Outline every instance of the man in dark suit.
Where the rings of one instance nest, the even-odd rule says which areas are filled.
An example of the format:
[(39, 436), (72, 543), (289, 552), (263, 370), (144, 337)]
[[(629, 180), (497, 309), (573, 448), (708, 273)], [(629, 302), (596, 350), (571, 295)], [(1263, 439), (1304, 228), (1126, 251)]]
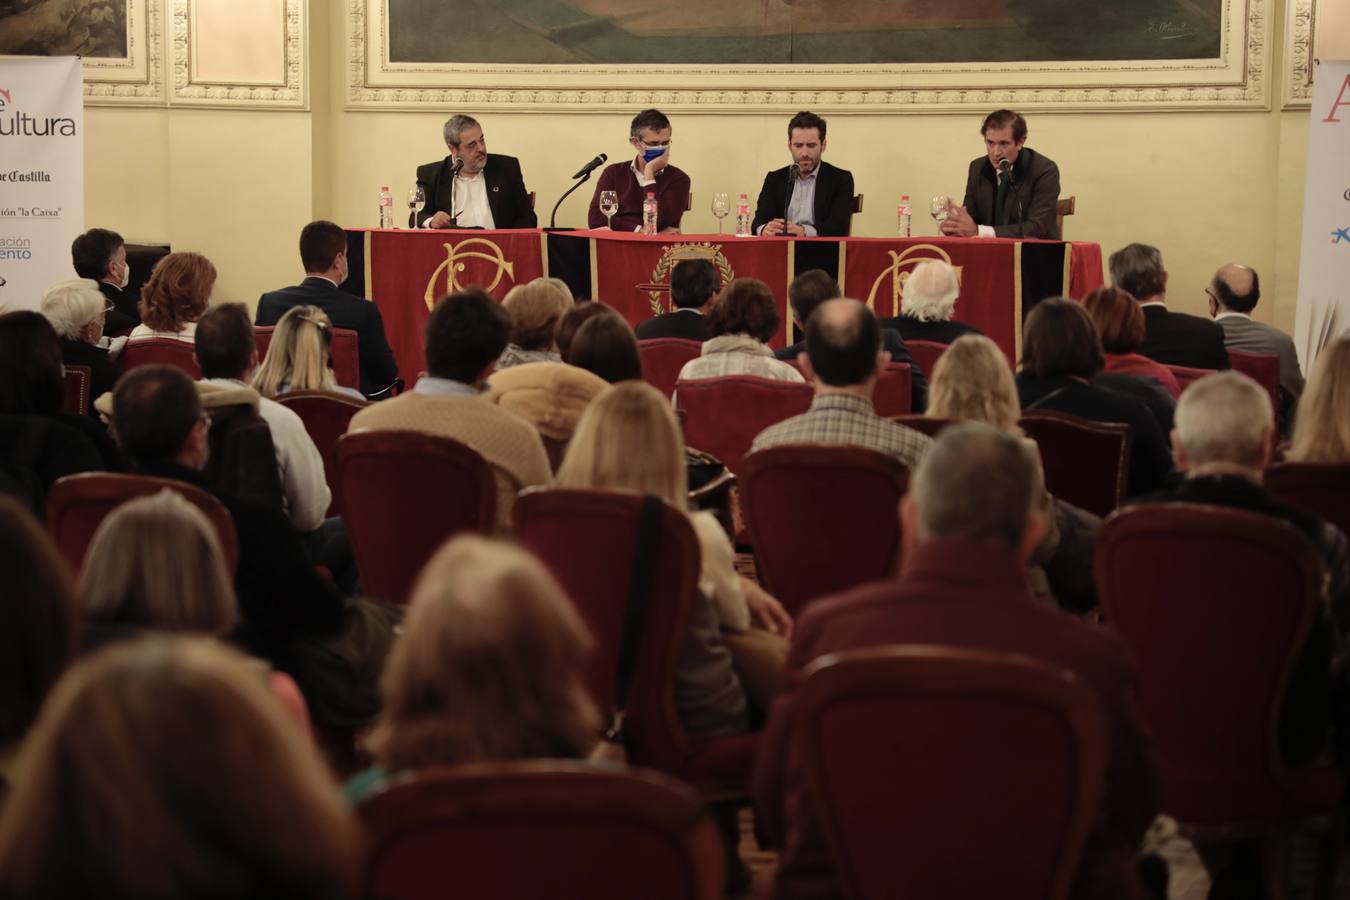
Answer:
[(852, 174), (822, 161), (821, 157), (826, 147), (826, 120), (810, 112), (799, 112), (788, 123), (788, 148), (794, 161), (791, 165), (767, 173), (758, 198), (752, 232), (766, 236), (844, 236), (850, 233), (853, 208), (854, 183)]
[(131, 329), (140, 323), (137, 292), (127, 290), (130, 280), (130, 271), (124, 239), (117, 233), (108, 229), (94, 228), (77, 237), (72, 244), (72, 264), (78, 276), (95, 281), (107, 300), (108, 305), (102, 334), (110, 335)]
[(716, 296), (720, 286), (720, 276), (712, 261), (705, 259), (689, 259), (676, 264), (670, 276), (670, 292), (675, 309), (639, 324), (635, 330), (637, 339), (675, 338), (705, 342), (709, 337), (705, 317), (706, 310)]
[(899, 579), (879, 582), (812, 603), (798, 620), (751, 782), (757, 820), (764, 842), (781, 850), (774, 896), (778, 898), (828, 898), (842, 895), (812, 799), (806, 796), (802, 763), (794, 747), (795, 705), (804, 669), (816, 658), (829, 653), (900, 643), (940, 644), (1025, 655), (1071, 671), (1097, 691), (1110, 726), (1110, 748), (1101, 803), (1076, 871), (1071, 897), (1116, 900), (1143, 898), (1135, 859), (1140, 840), (1159, 808), (1158, 778), (1150, 746), (1133, 710), (1133, 671), (1125, 645), (1110, 632), (1036, 602), (1027, 589), (1025, 566), (1047, 527), (1037, 504), (1042, 491), (1037, 462), (1019, 439), (984, 424), (969, 423), (945, 429), (915, 469), (909, 493), (902, 502), (903, 567)]
[(1160, 363), (1203, 369), (1228, 369), (1230, 365), (1226, 349), (1223, 329), (1213, 321), (1196, 316), (1169, 311), (1166, 306), (1167, 273), (1159, 249), (1135, 242), (1109, 256), (1109, 267), (1113, 284), (1136, 297), (1145, 316), (1146, 337), (1138, 352)]
[(379, 309), (374, 303), (340, 290), (338, 286), (347, 279), (348, 269), (345, 233), (340, 226), (320, 219), (305, 226), (300, 236), (300, 252), (307, 276), (301, 284), (266, 293), (259, 299), (254, 324), (273, 327), (286, 312), (297, 306), (311, 305), (321, 308), (328, 316), (335, 328), (352, 329), (358, 333), (361, 392), (370, 397), (387, 389), (397, 378), (397, 365), (387, 339)]
[(417, 226), (431, 228), (535, 228), (538, 222), (529, 194), (526, 190), (519, 162), (515, 157), (487, 153), (485, 138), (478, 122), (467, 115), (454, 115), (444, 125), (444, 138), (450, 154), (440, 161), (418, 166), (415, 180), (425, 190), (426, 206), (417, 215)]
[(1025, 146), (1027, 128), (1024, 117), (1004, 108), (985, 117), (981, 130), (986, 146), (986, 155), (970, 162), (963, 206), (953, 207), (941, 226), (942, 233), (949, 236), (1060, 239), (1056, 209), (1060, 191), (1060, 177), (1057, 165), (1050, 159)]

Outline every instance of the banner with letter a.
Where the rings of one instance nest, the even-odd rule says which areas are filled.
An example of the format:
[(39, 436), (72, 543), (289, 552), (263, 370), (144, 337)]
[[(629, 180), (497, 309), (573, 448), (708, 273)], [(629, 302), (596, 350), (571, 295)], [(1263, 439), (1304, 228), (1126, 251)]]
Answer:
[(1350, 149), (1350, 61), (1322, 61), (1317, 64), (1311, 112), (1301, 254), (1296, 315), (1295, 342), (1304, 373), (1308, 374), (1319, 351), (1337, 336), (1350, 330)]
[(71, 243), (84, 229), (84, 154), (82, 68), (78, 57), (7, 57), (0, 57), (0, 310), (36, 309), (45, 290), (56, 281), (74, 277), (70, 253)]

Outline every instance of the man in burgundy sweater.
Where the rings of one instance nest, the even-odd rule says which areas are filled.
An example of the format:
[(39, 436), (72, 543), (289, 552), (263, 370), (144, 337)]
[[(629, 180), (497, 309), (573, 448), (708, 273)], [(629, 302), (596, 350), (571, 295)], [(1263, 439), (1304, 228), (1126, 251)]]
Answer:
[(637, 151), (636, 158), (628, 162), (617, 162), (606, 167), (599, 178), (588, 212), (588, 226), (592, 229), (606, 227), (606, 217), (600, 210), (600, 196), (603, 191), (616, 191), (619, 211), (612, 217), (611, 228), (617, 232), (641, 231), (643, 221), (643, 203), (647, 192), (655, 193), (658, 206), (656, 229), (658, 233), (679, 233), (680, 222), (689, 202), (690, 180), (687, 174), (669, 163), (672, 129), (669, 119), (658, 110), (648, 108), (633, 118), (630, 130), (630, 142)]

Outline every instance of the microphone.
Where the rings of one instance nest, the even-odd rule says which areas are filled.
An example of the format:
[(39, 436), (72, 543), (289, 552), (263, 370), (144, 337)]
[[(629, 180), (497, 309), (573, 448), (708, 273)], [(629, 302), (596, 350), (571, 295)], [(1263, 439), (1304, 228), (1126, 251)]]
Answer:
[(574, 179), (583, 178), (607, 161), (607, 154), (600, 153), (579, 170), (573, 177)]
[(452, 175), (457, 175), (464, 165), (464, 159), (461, 157), (456, 157), (452, 166)]
[(1010, 185), (1014, 182), (1014, 167), (1012, 162), (1006, 158), (1001, 157), (998, 164), (998, 170), (1000, 174), (1006, 174)]

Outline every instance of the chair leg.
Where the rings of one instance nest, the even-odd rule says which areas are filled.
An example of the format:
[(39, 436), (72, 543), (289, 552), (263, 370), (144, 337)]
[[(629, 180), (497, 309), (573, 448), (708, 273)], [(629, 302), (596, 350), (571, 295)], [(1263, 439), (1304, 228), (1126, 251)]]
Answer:
[(1319, 837), (1313, 896), (1314, 900), (1332, 900), (1339, 864), (1340, 851), (1345, 841), (1346, 819), (1344, 810), (1338, 810), (1332, 819), (1327, 830)]

